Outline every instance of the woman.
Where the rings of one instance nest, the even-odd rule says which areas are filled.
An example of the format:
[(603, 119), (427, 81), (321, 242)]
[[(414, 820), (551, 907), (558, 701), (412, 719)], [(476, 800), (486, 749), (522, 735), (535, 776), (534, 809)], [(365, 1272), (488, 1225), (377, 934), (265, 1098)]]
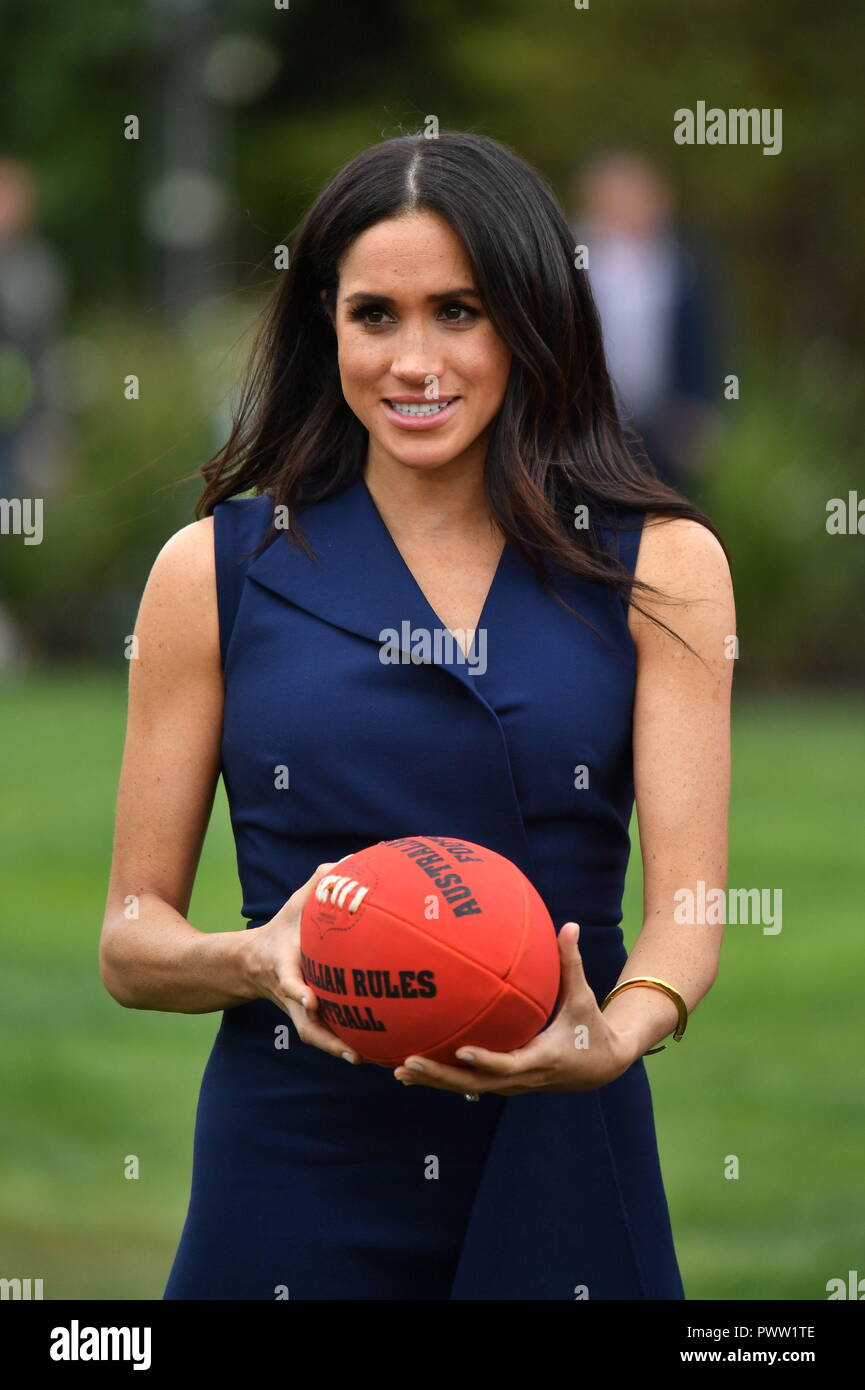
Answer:
[[(355, 158), (321, 193), (298, 231), (288, 269), (266, 313), (229, 443), (207, 466), (199, 519), (173, 536), (156, 559), (141, 605), (100, 968), (107, 988), (126, 1007), (223, 1014), (199, 1097), (190, 1210), (165, 1294), (166, 1299), (677, 1299), (683, 1296), (659, 1166), (644, 1056), (680, 1025), (715, 980), (721, 930), (676, 924), (674, 893), (699, 881), (724, 885), (732, 603), (726, 555), (705, 517), (630, 457), (615, 412), (594, 306), (561, 210), (541, 177), (501, 144), (472, 134), (389, 139)], [(544, 896), (559, 934), (563, 981), (557, 1015), (533, 1042), (508, 1055), (473, 1049), (458, 1068), (411, 1057), (393, 1071), (365, 1062), (326, 1028), (298, 963), (298, 916), (316, 881), (340, 859), (369, 843), (408, 835), (439, 835), (478, 841), (516, 861)], [(204, 933), (185, 919), (218, 774), (228, 793), (248, 930)], [(645, 870), (645, 922), (628, 957), (619, 922), (635, 789)], [(386, 660), (393, 629), (407, 649), (417, 633), (440, 638), (432, 659)]]

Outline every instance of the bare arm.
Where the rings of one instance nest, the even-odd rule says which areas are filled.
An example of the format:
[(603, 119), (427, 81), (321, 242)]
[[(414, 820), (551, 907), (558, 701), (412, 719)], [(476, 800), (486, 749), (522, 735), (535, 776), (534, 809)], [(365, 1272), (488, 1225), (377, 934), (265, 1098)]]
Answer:
[[(710, 924), (683, 924), (675, 921), (676, 892), (683, 889), (727, 889), (727, 821), (730, 775), (730, 704), (733, 668), (728, 639), (736, 632), (731, 578), (724, 552), (707, 528), (685, 519), (648, 520), (645, 526), (635, 575), (682, 602), (639, 601), (688, 642), (703, 662), (631, 607), (629, 620), (637, 651), (638, 670), (633, 733), (635, 792), (644, 870), (644, 922), (620, 979), (646, 974), (665, 980), (681, 994), (690, 1013), (715, 981), (724, 927)], [(633, 1057), (640, 1056), (672, 1032), (677, 1020), (675, 1005), (660, 990), (648, 987), (628, 990), (610, 1003), (604, 1017), (627, 1037)]]
[(206, 933), (191, 925), (186, 916), (219, 774), (224, 692), (221, 666), (212, 517), (183, 528), (166, 543), (155, 562), (144, 591), (135, 628), (139, 651), (130, 663), (128, 723), (117, 801), (113, 859), (100, 944), (100, 974), (110, 994), (126, 1007), (189, 1013), (213, 1012), (256, 998), (269, 998), (291, 1017), (302, 1041), (356, 1063), (359, 1057), (316, 1018), (317, 999), (301, 975), (299, 941), (299, 915), (318, 878), (334, 866), (322, 863), (269, 921), (256, 929)]
[(110, 994), (125, 1006), (184, 1012), (207, 1012), (251, 998), (241, 957), (242, 936), (239, 932), (203, 933), (185, 920), (218, 777), (223, 698), (216, 599), (212, 517), (188, 526), (169, 539), (157, 557), (144, 590), (135, 627), (138, 654), (130, 660), (127, 729), (116, 807), (114, 849), (100, 947), (100, 974)]

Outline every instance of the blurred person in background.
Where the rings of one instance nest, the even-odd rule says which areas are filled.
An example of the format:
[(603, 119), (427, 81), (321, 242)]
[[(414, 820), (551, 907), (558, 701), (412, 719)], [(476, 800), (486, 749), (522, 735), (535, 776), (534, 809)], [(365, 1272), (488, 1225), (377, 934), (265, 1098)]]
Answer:
[(609, 367), (625, 423), (642, 441), (661, 478), (681, 492), (693, 492), (717, 418), (717, 403), (721, 398), (721, 371), (714, 365), (718, 354), (715, 297), (710, 288), (708, 268), (674, 221), (674, 199), (669, 181), (647, 156), (623, 149), (600, 155), (577, 168), (573, 187), (579, 213), (572, 224), (578, 244), (587, 246), (589, 282), (600, 314)]
[[(59, 258), (48, 242), (34, 230), (35, 180), (27, 164), (12, 158), (0, 158), (0, 498), (40, 495), (52, 478), (54, 433), (47, 353), (57, 339), (66, 299), (66, 278)], [(9, 593), (7, 547), (13, 543), (6, 535), (0, 551), (0, 669), (24, 663), (24, 647), (8, 608)]]

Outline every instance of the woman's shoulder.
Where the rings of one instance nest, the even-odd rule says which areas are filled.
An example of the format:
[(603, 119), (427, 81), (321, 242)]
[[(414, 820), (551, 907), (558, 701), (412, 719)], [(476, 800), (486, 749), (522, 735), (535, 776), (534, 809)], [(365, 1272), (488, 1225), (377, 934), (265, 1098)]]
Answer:
[(173, 533), (163, 544), (154, 561), (151, 574), (167, 580), (177, 579), (192, 574), (200, 578), (213, 570), (213, 554), (214, 518), (210, 515), (188, 524)]
[(151, 580), (161, 585), (210, 597), (215, 593), (217, 576), (224, 585), (226, 574), (233, 583), (235, 569), (244, 567), (269, 531), (274, 519), (274, 503), (270, 496), (262, 494), (256, 496), (233, 497), (216, 504), (211, 514), (183, 526), (168, 538), (157, 555), (151, 570)]
[(141, 597), (135, 631), (139, 638), (143, 659), (149, 663), (148, 669), (178, 669), (185, 659), (190, 668), (202, 671), (216, 670), (218, 666), (218, 617), (213, 539), (214, 519), (206, 516), (181, 528), (166, 540), (154, 560)]
[(645, 518), (635, 573), (638, 582), (651, 586), (650, 590), (640, 590), (636, 597), (640, 608), (630, 605), (629, 622), (638, 650), (668, 654), (665, 630), (650, 619), (655, 618), (668, 627), (711, 663), (734, 634), (736, 625), (735, 604), (729, 564), (723, 546), (708, 527), (696, 519), (649, 512)]
[(672, 590), (683, 596), (696, 587), (705, 595), (708, 590), (720, 591), (731, 584), (730, 569), (726, 554), (718, 537), (702, 522), (693, 518), (648, 511), (643, 518), (635, 576), (639, 580), (668, 592)]

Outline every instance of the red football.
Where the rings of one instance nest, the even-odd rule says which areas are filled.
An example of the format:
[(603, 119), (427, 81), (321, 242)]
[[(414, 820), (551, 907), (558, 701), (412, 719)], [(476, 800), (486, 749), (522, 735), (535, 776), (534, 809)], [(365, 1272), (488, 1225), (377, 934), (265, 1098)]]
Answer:
[(560, 980), (559, 954), (554, 924), (537, 890), (514, 863), (489, 849), (467, 841), (434, 836), (413, 836), (377, 843), (343, 859), (318, 884), (301, 914), (302, 972), (318, 998), (321, 1019), (365, 1059), (395, 1068), (411, 1053), (459, 1066), (456, 1049), (470, 1044), (505, 1052), (524, 1045), (543, 1028), (557, 1000)]

